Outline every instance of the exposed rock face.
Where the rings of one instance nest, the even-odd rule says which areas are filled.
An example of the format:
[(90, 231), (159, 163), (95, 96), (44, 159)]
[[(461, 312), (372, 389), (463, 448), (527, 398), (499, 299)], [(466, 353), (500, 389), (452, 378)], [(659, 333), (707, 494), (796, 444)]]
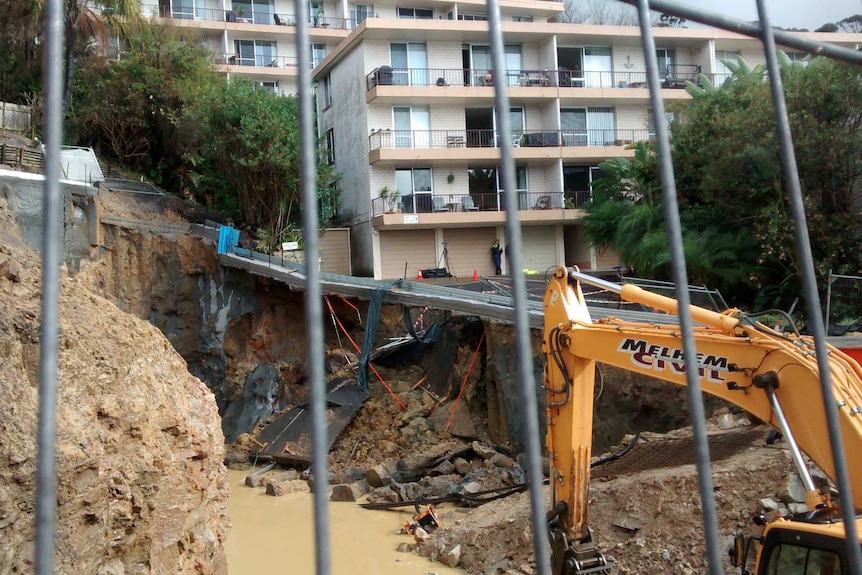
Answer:
[(272, 414), (281, 385), (277, 367), (270, 363), (260, 363), (252, 373), (248, 375), (244, 384), (241, 398), (229, 405), (225, 413), (222, 423), (222, 427), (227, 443), (233, 443), (240, 434), (252, 430), (258, 422)]
[[(227, 570), (222, 543), (229, 527), (224, 504), (229, 492), (223, 466), (224, 444), (213, 394), (187, 370), (185, 363), (157, 328), (120, 310), (70, 278), (61, 281), (57, 427), (57, 508), (55, 573), (62, 574), (225, 574)], [(15, 225), (4, 206), (0, 206), (0, 251), (21, 266), (18, 283), (0, 277), (0, 394), (4, 399), (0, 404), (0, 572), (31, 572), (37, 436), (40, 272), (34, 252), (9, 232)]]

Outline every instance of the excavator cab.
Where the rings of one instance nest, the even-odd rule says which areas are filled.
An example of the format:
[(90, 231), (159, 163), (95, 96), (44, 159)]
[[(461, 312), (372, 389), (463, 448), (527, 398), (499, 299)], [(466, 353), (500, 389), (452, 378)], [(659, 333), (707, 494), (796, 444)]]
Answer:
[[(741, 533), (737, 534), (729, 553), (732, 566), (740, 568), (740, 575), (841, 575), (849, 572), (849, 560), (844, 530), (841, 516), (837, 508), (832, 507), (793, 515), (768, 523), (763, 515), (754, 518), (756, 524), (766, 526), (763, 535), (746, 537)], [(755, 558), (751, 553), (756, 546), (756, 570), (748, 570)], [(857, 520), (857, 527), (862, 523), (862, 515)]]

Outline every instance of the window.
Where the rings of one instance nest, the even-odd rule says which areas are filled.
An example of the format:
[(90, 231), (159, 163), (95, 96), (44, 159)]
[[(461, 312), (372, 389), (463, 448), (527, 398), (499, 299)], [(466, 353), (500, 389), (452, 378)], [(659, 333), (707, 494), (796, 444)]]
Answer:
[(613, 85), (612, 72), (611, 47), (587, 47), (583, 49), (583, 68), (586, 85), (588, 87), (610, 87)]
[(432, 180), (432, 172), (430, 168), (413, 168), (411, 169), (397, 169), (395, 179), (397, 192), (402, 199), (402, 209), (404, 213), (432, 212), (432, 195), (433, 191)]
[(332, 98), (331, 81), (330, 76), (326, 75), (323, 79), (322, 83), (323, 87), (323, 97), (324, 109), (329, 108), (332, 104)]
[(415, 106), (411, 107), (393, 107), (393, 119), (395, 143), (396, 148), (413, 148), (430, 147), (431, 132), (430, 127), (430, 112), (428, 106)]
[[(648, 116), (647, 122), (648, 140), (656, 140), (657, 136), (656, 133), (655, 122), (655, 118), (651, 110)], [(665, 115), (666, 121), (666, 125), (669, 129), (671, 124), (674, 119), (674, 113), (665, 111)]]
[(325, 59), (326, 55), (326, 48), (325, 44), (320, 44), (314, 43), (311, 47), (311, 65), (312, 69), (317, 67)]
[(252, 40), (235, 40), (234, 44), (236, 55), (230, 59), (231, 64), (262, 67), (277, 64), (276, 53), (276, 43), (272, 41)]
[(659, 75), (660, 79), (665, 79), (676, 78), (676, 59), (675, 50), (659, 48), (656, 51), (658, 61)]
[(392, 83), (396, 85), (418, 85), (423, 86), (429, 84), (428, 65), (425, 43), (391, 43), (390, 48), (390, 59), (392, 70)]
[(266, 91), (270, 91), (277, 95), (278, 93), (278, 81), (255, 81), (252, 86), (256, 89), (261, 89)]
[(239, 0), (233, 2), (232, 6), (238, 18), (241, 18), (244, 22), (260, 24), (274, 24), (274, 7), (271, 0)]
[(325, 137), (325, 157), (327, 165), (332, 165), (335, 163), (334, 152), (334, 130), (335, 129), (331, 128), (327, 130)]
[[(520, 141), (524, 133), (525, 129), (524, 108), (520, 107), (511, 107), (509, 111), (509, 118), (511, 131), (510, 138), (511, 146), (520, 145)], [(496, 109), (494, 109), (494, 131), (497, 137), (495, 144), (497, 148), (501, 146), (499, 130), (497, 127), (496, 114)]]
[(513, 16), (512, 19), (513, 22), (533, 22), (533, 17), (531, 16)]
[[(488, 45), (471, 45), (465, 44), (462, 48), (462, 58), (465, 62), (465, 68), (471, 69), (471, 85), (478, 86), (485, 86), (493, 84), (492, 64), (490, 48)], [(518, 85), (520, 72), (522, 68), (521, 46), (516, 44), (506, 44), (504, 48), (508, 85)]]
[(433, 10), (431, 9), (401, 7), (397, 7), (397, 17), (407, 19), (433, 19)]
[(309, 2), (309, 23), (316, 27), (322, 23), (322, 19), (324, 15), (324, 8), (322, 2)]
[(592, 182), (603, 176), (601, 170), (595, 166), (591, 166), (563, 165), (563, 183), (565, 202), (565, 207), (569, 209), (576, 209), (581, 207), (591, 198)]
[(364, 20), (373, 16), (373, 5), (357, 4), (350, 4), (350, 20), (351, 28), (355, 28), (361, 24)]
[(202, 20), (203, 18), (204, 0), (172, 0), (171, 5), (171, 17), (177, 19)]
[(565, 108), (560, 110), (562, 134), (564, 145), (569, 146), (602, 146), (613, 145), (616, 138), (614, 123), (614, 108), (598, 107), (590, 107), (588, 108)]
[(791, 62), (808, 62), (810, 58), (810, 54), (805, 52), (785, 52)]
[[(467, 171), (470, 184), (470, 193), (481, 210), (499, 211), (504, 209), (504, 196), (505, 190), (503, 185), (501, 172), (498, 167), (470, 167)], [(526, 166), (515, 165), (515, 189), (517, 193), (519, 209), (527, 209), (531, 207), (528, 198), (528, 171)]]
[(794, 545), (786, 543), (773, 546), (769, 553), (766, 575), (810, 575), (837, 574), (842, 573), (840, 557), (833, 551)]
[(488, 19), (487, 15), (477, 14), (464, 14), (458, 13), (458, 20), (469, 21), (487, 21)]
[(717, 84), (721, 84), (726, 79), (732, 76), (732, 71), (725, 65), (724, 61), (729, 61), (735, 64), (739, 55), (739, 51), (717, 50), (715, 52), (715, 70), (716, 74), (715, 80)]
[[(527, 173), (527, 166), (515, 166), (515, 181), (516, 191), (526, 192), (528, 190)], [(498, 169), (497, 174), (497, 189), (499, 193), (505, 191), (502, 186), (501, 175)]]

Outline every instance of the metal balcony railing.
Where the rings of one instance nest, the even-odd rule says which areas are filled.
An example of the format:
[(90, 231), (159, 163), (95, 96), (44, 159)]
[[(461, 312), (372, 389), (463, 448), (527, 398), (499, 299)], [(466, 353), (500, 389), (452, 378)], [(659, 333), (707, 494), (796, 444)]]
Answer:
[[(497, 131), (489, 129), (445, 130), (387, 130), (374, 131), (369, 137), (369, 150), (388, 148), (499, 148), (502, 144), (502, 135)], [(510, 144), (514, 147), (586, 147), (625, 146), (636, 142), (650, 139), (650, 132), (646, 129), (585, 129), (581, 130), (534, 130), (518, 131), (511, 135)]]
[[(504, 211), (504, 191), (493, 193), (437, 194), (429, 193), (416, 193), (391, 199), (377, 198), (372, 199), (372, 213), (374, 217), (389, 213), (415, 214), (426, 213), (435, 213), (496, 212)], [(533, 192), (518, 190), (517, 195), (518, 210), (580, 209), (591, 198), (591, 191)]]
[[(506, 85), (513, 87), (607, 88), (647, 88), (646, 71), (621, 72), (568, 70), (564, 69), (519, 69), (505, 71)], [(367, 91), (379, 85), (428, 86), (468, 86), (489, 87), (493, 86), (495, 74), (493, 70), (482, 68), (445, 69), (439, 68), (395, 68), (388, 66), (382, 66), (375, 69), (366, 76)], [(669, 88), (683, 88), (687, 80), (698, 83), (701, 67), (694, 65), (679, 65), (668, 67), (661, 81), (662, 87)]]
[[(150, 4), (142, 4), (142, 15), (169, 19), (217, 22), (230, 22), (279, 26), (296, 26), (296, 15), (261, 11), (228, 10), (209, 8), (182, 8)], [(309, 17), (309, 24), (315, 28), (347, 30), (355, 27), (354, 22), (348, 19), (322, 16)]]
[(276, 68), (296, 68), (298, 63), (297, 57), (293, 57), (265, 55), (245, 55), (230, 53), (222, 53), (214, 55), (215, 64), (238, 66)]

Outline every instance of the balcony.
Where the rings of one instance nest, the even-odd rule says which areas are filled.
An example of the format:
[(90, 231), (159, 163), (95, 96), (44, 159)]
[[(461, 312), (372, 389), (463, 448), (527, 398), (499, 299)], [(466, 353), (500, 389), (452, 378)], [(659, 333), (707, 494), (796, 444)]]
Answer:
[[(470, 130), (383, 130), (372, 133), (368, 139), (370, 151), (386, 148), (405, 148), (410, 149), (433, 148), (500, 148), (502, 135), (495, 130), (485, 129), (472, 129)], [(645, 129), (638, 130), (626, 129), (584, 129), (582, 130), (527, 130), (513, 134), (509, 143), (514, 147), (521, 148), (626, 146), (635, 142), (649, 139), (650, 133)]]
[[(507, 86), (529, 88), (555, 87), (560, 88), (647, 88), (646, 72), (597, 72), (557, 69), (559, 70), (524, 70), (507, 70), (505, 74)], [(367, 92), (378, 86), (456, 86), (489, 87), (494, 86), (494, 71), (487, 69), (443, 69), (421, 68), (393, 68), (386, 65), (375, 69), (366, 76)], [(676, 89), (685, 87), (686, 81), (698, 82), (701, 67), (694, 65), (676, 65), (668, 68), (665, 77), (661, 80), (663, 88)]]
[[(201, 22), (211, 22), (267, 25), (278, 26), (296, 26), (296, 17), (292, 14), (279, 14), (267, 11), (239, 12), (232, 10), (205, 8), (175, 8), (154, 4), (141, 4), (142, 15), (175, 20), (185, 20)], [(311, 27), (324, 29), (347, 30), (355, 28), (355, 23), (348, 19), (328, 17), (315, 17), (310, 20)]]
[[(388, 201), (381, 198), (372, 199), (372, 217), (377, 217), (394, 215), (393, 221), (403, 221), (401, 217), (421, 214), (435, 216), (426, 223), (437, 223), (474, 222), (488, 219), (488, 214), (493, 213), (490, 218), (498, 218), (504, 215), (504, 192), (486, 193), (443, 194), (421, 193), (401, 196), (395, 201)], [(560, 211), (580, 210), (591, 197), (590, 191), (540, 192), (518, 191), (518, 212), (536, 212), (531, 215), (521, 214), (521, 219), (534, 220), (575, 219), (580, 214), (571, 213), (564, 217)]]

